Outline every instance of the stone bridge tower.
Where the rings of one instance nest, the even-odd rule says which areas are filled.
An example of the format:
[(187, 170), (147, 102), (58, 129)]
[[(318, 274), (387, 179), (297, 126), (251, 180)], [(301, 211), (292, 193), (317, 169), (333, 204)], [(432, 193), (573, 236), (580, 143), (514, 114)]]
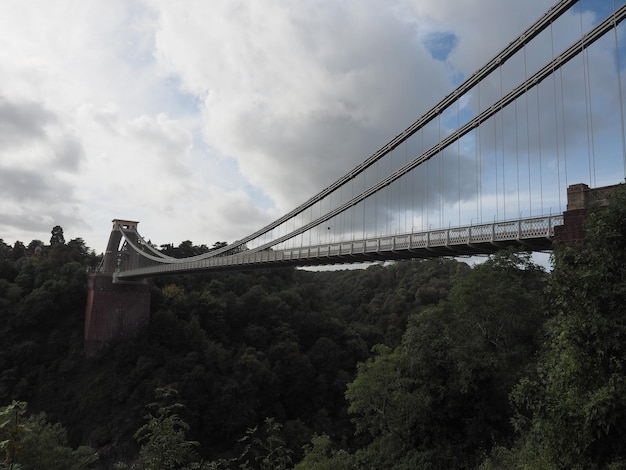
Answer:
[(114, 275), (122, 258), (129, 254), (120, 250), (120, 245), (124, 236), (134, 243), (138, 242), (137, 221), (114, 219), (112, 229), (103, 260), (97, 269), (88, 273), (88, 292), (85, 316), (85, 352), (87, 356), (92, 356), (109, 343), (138, 328), (149, 321), (150, 309), (150, 289), (146, 279), (135, 281), (114, 281)]
[(567, 188), (567, 210), (563, 213), (564, 219), (564, 225), (555, 227), (555, 237), (560, 241), (566, 243), (578, 242), (586, 239), (585, 225), (585, 218), (590, 207), (601, 207), (609, 204), (609, 199), (613, 190), (620, 185), (614, 185), (595, 188), (590, 188), (587, 184), (580, 183), (571, 185)]

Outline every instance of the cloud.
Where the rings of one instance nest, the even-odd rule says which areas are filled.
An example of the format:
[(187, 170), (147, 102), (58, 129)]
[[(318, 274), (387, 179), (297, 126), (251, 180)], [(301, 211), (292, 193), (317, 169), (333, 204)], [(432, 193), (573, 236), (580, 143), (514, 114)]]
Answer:
[(44, 172), (41, 172), (36, 169), (27, 170), (10, 168), (3, 168), (0, 177), (0, 196), (6, 199), (10, 197), (18, 199), (25, 202), (35, 200), (39, 200), (48, 198), (51, 199), (56, 195), (54, 186), (50, 184), (49, 179)]
[(204, 137), (221, 153), (236, 158), (242, 175), (254, 185), (261, 188), (274, 200), (281, 211), (289, 210), (360, 162), (433, 103), (446, 89), (446, 69), (440, 62), (433, 60), (422, 44), (416, 41), (414, 29), (393, 11), (373, 2), (332, 2), (304, 3), (294, 9), (289, 2), (251, 3), (213, 2), (210, 15), (204, 14), (201, 3), (183, 4), (168, 2), (151, 2), (159, 13), (156, 56), (167, 73), (178, 73), (183, 87), (203, 97)]
[[(335, 1), (218, 1), (112, 0), (86, 3), (8, 0), (0, 17), (0, 216), (0, 239), (48, 239), (51, 227), (62, 224), (67, 239), (81, 237), (98, 252), (105, 246), (112, 218), (139, 219), (141, 232), (158, 244), (188, 240), (209, 244), (243, 238), (312, 196), (364, 160), (442, 98), (545, 11), (545, 0), (483, 0), (460, 2), (451, 0)], [(421, 192), (423, 175), (430, 177), (427, 197), (432, 214), (443, 203), (447, 214), (457, 212), (459, 199), (471, 207), (480, 169), (493, 171), (487, 158), (481, 168), (476, 162), (475, 134), (443, 152), (443, 163), (434, 160), (412, 177)], [(612, 79), (610, 47), (590, 57), (593, 101), (603, 109), (593, 109), (594, 129), (614, 129), (615, 101), (602, 83)], [(584, 90), (584, 77), (575, 72), (564, 78), (566, 121), (542, 119), (542, 128), (564, 129), (571, 136), (586, 132), (585, 110), (584, 99), (569, 99)], [(398, 217), (409, 206), (410, 179), (393, 188), (396, 206), (377, 209), (376, 219)], [(593, 24), (593, 13), (579, 12), (553, 25), (555, 44), (566, 44), (574, 23)], [(405, 148), (408, 159), (417, 156), (422, 140), (428, 145), (452, 130), (455, 117), (441, 127), (431, 126)], [(481, 104), (499, 93), (499, 80), (481, 89)], [(469, 116), (477, 110), (477, 95), (471, 94), (461, 106)], [(510, 157), (519, 146), (511, 134), (500, 145)], [(515, 81), (524, 65), (519, 61), (504, 74)], [(482, 142), (496, 141), (497, 132), (484, 128)], [(542, 60), (546, 43), (540, 42), (531, 59)], [(601, 139), (596, 139), (597, 154), (602, 153)], [(361, 181), (375, 177), (373, 169)]]
[(31, 231), (35, 237), (51, 223), (71, 223), (77, 227), (86, 226), (81, 217), (75, 213), (75, 208), (78, 203), (72, 181), (77, 175), (81, 163), (85, 157), (81, 143), (71, 131), (65, 127), (60, 117), (41, 103), (32, 100), (12, 99), (0, 95), (0, 237), (7, 239), (24, 238), (18, 234)]
[(23, 144), (33, 139), (41, 139), (45, 137), (46, 133), (44, 127), (49, 123), (55, 121), (55, 116), (49, 111), (44, 108), (40, 103), (32, 102), (11, 102), (5, 97), (0, 95), (0, 145), (5, 149)]

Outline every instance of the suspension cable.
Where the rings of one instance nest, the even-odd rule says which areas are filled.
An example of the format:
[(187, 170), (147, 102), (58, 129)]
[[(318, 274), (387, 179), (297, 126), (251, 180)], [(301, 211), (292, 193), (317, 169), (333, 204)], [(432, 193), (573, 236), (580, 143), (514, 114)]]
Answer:
[(540, 196), (540, 207), (543, 208), (543, 177), (542, 148), (542, 144), (541, 109), (541, 102), (539, 94), (539, 84), (535, 87), (537, 99), (537, 116), (538, 138), (539, 166), (539, 174)]
[[(559, 211), (562, 211), (561, 198), (561, 188), (560, 165), (560, 147), (559, 143), (558, 122), (557, 92), (556, 79), (556, 73), (553, 72), (552, 74), (554, 105), (555, 126), (556, 140), (556, 155), (557, 183), (558, 203)], [(551, 24), (550, 28), (551, 44), (551, 53), (554, 57), (554, 40), (553, 27)]]
[[(528, 179), (529, 215), (532, 216), (532, 202), (531, 171), (530, 142), (530, 130), (529, 109), (528, 90), (525, 90), (526, 112), (527, 155)], [(524, 48), (524, 73), (527, 80), (528, 78), (527, 65), (527, 61), (526, 48)]]
[[(590, 103), (589, 78), (588, 57), (585, 49), (581, 49), (581, 51), (584, 82), (586, 121), (587, 133), (586, 131), (587, 143), (587, 159), (589, 174), (589, 186), (595, 186), (593, 183), (592, 172), (591, 149), (590, 133), (591, 135), (590, 126), (590, 116), (591, 112), (590, 107)], [(580, 21), (580, 26), (581, 36), (583, 33), (583, 29), (582, 8), (579, 13)]]
[[(614, 24), (614, 31), (616, 54), (619, 95), (620, 117), (621, 123), (622, 153), (623, 162), (624, 168), (624, 174), (623, 176), (626, 180), (626, 145), (625, 128), (624, 105), (622, 85), (621, 76), (621, 67), (619, 42), (618, 35), (617, 24)], [(614, 1), (614, 11), (615, 9), (615, 0)]]
[[(505, 154), (505, 136), (504, 129), (505, 125), (504, 112), (504, 108), (501, 108), (500, 112), (501, 120), (501, 125), (500, 129), (501, 133), (502, 160), (502, 183), (503, 215), (503, 219), (507, 220), (506, 219), (506, 193)], [(503, 78), (502, 74), (503, 66), (500, 66), (500, 97), (504, 93), (503, 82)]]

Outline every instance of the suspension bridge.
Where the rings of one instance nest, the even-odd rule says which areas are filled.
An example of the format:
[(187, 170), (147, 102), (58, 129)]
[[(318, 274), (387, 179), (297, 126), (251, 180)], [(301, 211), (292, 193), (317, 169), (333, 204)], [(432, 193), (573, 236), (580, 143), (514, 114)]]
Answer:
[[(406, 258), (487, 254), (512, 245), (540, 251), (550, 250), (555, 239), (571, 240), (581, 237), (586, 197), (606, 193), (592, 188), (607, 187), (623, 182), (626, 175), (626, 149), (622, 73), (626, 48), (623, 20), (626, 16), (626, 0), (561, 0), (490, 60), (423, 115), (352, 170), (290, 212), (257, 231), (223, 247), (181, 260), (164, 254), (139, 234), (137, 221), (115, 219), (102, 264), (91, 274), (85, 337), (95, 346), (144, 321), (149, 300), (145, 280), (153, 276), (261, 267), (317, 265)], [(115, 321), (102, 319), (112, 310), (118, 312)]]

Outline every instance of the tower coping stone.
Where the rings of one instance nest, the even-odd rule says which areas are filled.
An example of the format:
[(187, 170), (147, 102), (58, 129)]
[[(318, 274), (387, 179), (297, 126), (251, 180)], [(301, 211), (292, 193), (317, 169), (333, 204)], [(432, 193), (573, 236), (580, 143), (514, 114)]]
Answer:
[(133, 221), (122, 219), (113, 219), (112, 221), (113, 225), (112, 230), (122, 229), (125, 230), (137, 230), (138, 221)]

